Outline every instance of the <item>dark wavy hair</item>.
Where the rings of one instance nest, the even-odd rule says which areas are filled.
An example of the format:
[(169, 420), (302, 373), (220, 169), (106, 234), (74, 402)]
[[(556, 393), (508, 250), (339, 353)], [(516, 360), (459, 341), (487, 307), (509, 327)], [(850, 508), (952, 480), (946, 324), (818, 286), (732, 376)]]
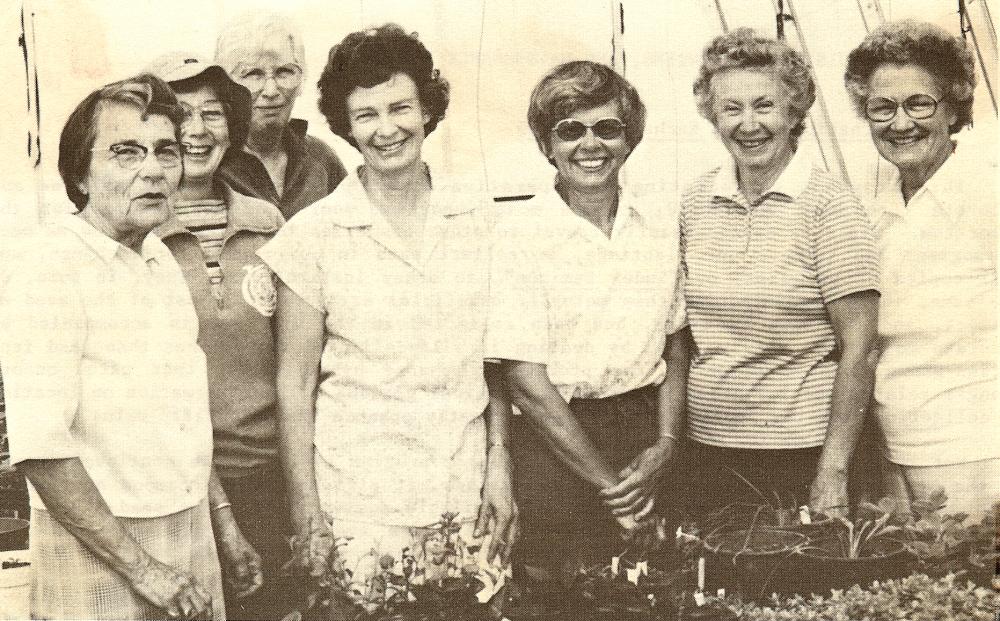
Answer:
[(548, 72), (534, 88), (530, 97), (527, 115), (528, 123), (541, 150), (546, 153), (551, 146), (551, 131), (556, 123), (570, 116), (577, 111), (598, 107), (613, 101), (619, 104), (625, 126), (625, 139), (630, 148), (634, 149), (642, 139), (644, 132), (646, 109), (636, 90), (629, 82), (610, 67), (596, 62), (580, 60), (560, 64)]
[(964, 126), (972, 123), (973, 100), (976, 81), (974, 56), (961, 38), (950, 34), (934, 24), (912, 20), (903, 20), (884, 24), (872, 32), (849, 55), (844, 78), (846, 88), (859, 115), (863, 116), (870, 76), (883, 64), (915, 64), (925, 69), (933, 76), (945, 99), (951, 103), (955, 110), (957, 119), (949, 128), (951, 134), (957, 133)]
[(149, 115), (161, 115), (167, 117), (174, 126), (175, 138), (179, 140), (180, 126), (184, 116), (174, 93), (166, 83), (156, 76), (147, 73), (106, 85), (89, 94), (71, 113), (61, 132), (59, 146), (58, 169), (64, 183), (68, 197), (80, 212), (87, 206), (89, 196), (80, 189), (80, 184), (87, 179), (92, 158), (92, 150), (96, 137), (96, 121), (106, 103), (117, 103), (132, 106), (139, 110), (144, 121)]
[(700, 114), (715, 125), (716, 121), (713, 105), (714, 95), (711, 86), (712, 77), (722, 71), (743, 69), (772, 71), (788, 91), (790, 112), (798, 119), (791, 132), (791, 139), (796, 142), (805, 130), (805, 117), (816, 98), (815, 81), (806, 59), (799, 53), (784, 42), (762, 36), (750, 28), (740, 28), (715, 38), (705, 49), (699, 74), (693, 85), (693, 91)]
[(425, 135), (429, 135), (444, 117), (449, 101), (449, 84), (434, 67), (432, 55), (418, 39), (416, 33), (407, 33), (398, 25), (389, 23), (381, 26), (351, 33), (330, 49), (327, 62), (317, 85), (320, 94), (319, 109), (326, 119), (331, 131), (357, 148), (357, 143), (351, 136), (346, 104), (347, 97), (357, 87), (369, 88), (388, 81), (395, 73), (405, 73), (416, 83), (421, 107), (429, 119), (424, 126)]

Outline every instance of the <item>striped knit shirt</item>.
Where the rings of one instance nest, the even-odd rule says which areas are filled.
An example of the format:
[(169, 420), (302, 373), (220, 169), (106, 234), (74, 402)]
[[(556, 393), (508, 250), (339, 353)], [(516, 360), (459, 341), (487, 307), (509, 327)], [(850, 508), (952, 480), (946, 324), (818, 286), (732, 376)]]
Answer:
[(833, 176), (812, 166), (804, 156), (798, 153), (769, 191), (750, 205), (739, 191), (733, 162), (698, 178), (682, 198), (681, 230), (689, 321), (695, 343), (688, 384), (689, 438), (704, 444), (734, 448), (767, 449), (795, 449), (823, 445), (829, 419), (833, 384), (837, 366), (836, 340), (824, 305), (852, 293), (878, 289), (879, 275), (874, 230), (859, 200)]
[(213, 287), (217, 287), (222, 281), (222, 272), (219, 262), (228, 220), (227, 215), (227, 205), (221, 200), (179, 200), (176, 204), (174, 209), (180, 223), (196, 236), (201, 246), (205, 259), (206, 270)]

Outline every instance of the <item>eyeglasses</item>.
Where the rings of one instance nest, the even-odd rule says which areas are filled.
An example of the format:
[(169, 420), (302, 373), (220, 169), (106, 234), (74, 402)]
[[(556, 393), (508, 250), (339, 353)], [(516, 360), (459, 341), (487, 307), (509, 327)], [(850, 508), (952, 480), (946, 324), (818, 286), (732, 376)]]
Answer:
[(901, 104), (894, 100), (886, 97), (876, 97), (868, 99), (865, 103), (864, 112), (867, 119), (874, 122), (887, 122), (895, 118), (901, 106), (909, 117), (916, 120), (926, 119), (934, 116), (940, 101), (927, 94), (915, 94), (906, 98)]
[(610, 140), (619, 138), (623, 136), (626, 124), (617, 118), (610, 117), (601, 119), (593, 124), (588, 125), (576, 119), (563, 119), (556, 123), (552, 130), (560, 140), (571, 142), (581, 139), (586, 133), (591, 128), (595, 136), (604, 140)]
[[(115, 143), (106, 149), (112, 153), (112, 157), (122, 169), (138, 169), (146, 159), (150, 150), (144, 145), (129, 143)], [(153, 151), (154, 156), (163, 168), (171, 168), (179, 166), (182, 160), (180, 147), (176, 142), (156, 147)], [(104, 148), (93, 148), (92, 152), (104, 151)]]
[(236, 76), (236, 81), (254, 93), (263, 89), (268, 79), (273, 79), (278, 87), (287, 90), (295, 89), (301, 84), (303, 76), (300, 68), (294, 65), (287, 65), (275, 69), (269, 73), (259, 68), (251, 68)]
[(225, 126), (227, 121), (225, 108), (221, 105), (198, 108), (196, 109), (185, 104), (180, 104), (183, 111), (184, 118), (183, 122), (187, 122), (191, 120), (195, 114), (199, 115), (204, 125), (212, 127), (218, 127)]

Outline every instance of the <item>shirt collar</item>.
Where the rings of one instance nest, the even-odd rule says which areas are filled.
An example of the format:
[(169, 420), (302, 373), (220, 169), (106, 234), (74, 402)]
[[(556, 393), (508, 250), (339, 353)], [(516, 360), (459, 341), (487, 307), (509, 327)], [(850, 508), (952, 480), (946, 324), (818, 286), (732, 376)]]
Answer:
[[(772, 193), (779, 193), (794, 199), (803, 193), (807, 186), (812, 172), (812, 164), (810, 158), (800, 150), (796, 150), (788, 164), (771, 187), (762, 196)], [(713, 184), (713, 195), (719, 197), (735, 201), (740, 195), (735, 161), (729, 156), (721, 166)]]
[[(281, 225), (273, 215), (259, 209), (254, 208), (253, 201), (244, 195), (237, 193), (224, 183), (220, 183), (224, 201), (227, 208), (227, 236), (239, 231), (247, 231), (257, 233), (275, 233)], [(176, 213), (172, 211), (169, 219), (153, 231), (161, 239), (165, 239), (173, 235), (190, 232), (181, 222)]]
[[(73, 232), (100, 258), (106, 263), (110, 263), (125, 247), (120, 243), (99, 231), (77, 214), (62, 214), (55, 222), (61, 226)], [(162, 256), (163, 245), (153, 233), (149, 233), (143, 240), (140, 250), (141, 257), (146, 262), (159, 260)]]
[[(375, 221), (374, 207), (371, 203), (359, 175), (361, 166), (348, 173), (347, 177), (339, 184), (335, 192), (322, 199), (329, 211), (331, 220), (334, 224), (346, 228), (368, 227), (374, 225)], [(431, 197), (431, 209), (428, 213), (445, 217), (452, 216), (471, 211), (478, 205), (477, 201), (471, 198), (475, 193), (463, 192), (461, 184), (450, 187), (440, 187), (439, 185), (432, 188)]]
[[(969, 171), (982, 170), (981, 153), (977, 153), (970, 140), (963, 140), (961, 144), (956, 140), (956, 149), (923, 186), (914, 193), (909, 202), (910, 206), (920, 201), (924, 195), (930, 197), (953, 222), (960, 216), (964, 201), (960, 198), (968, 192)], [(903, 200), (901, 175), (894, 165), (889, 164), (885, 183), (880, 185), (876, 196), (878, 204), (882, 212), (902, 216), (906, 213), (908, 206)]]
[[(551, 186), (536, 196), (537, 204), (541, 207), (539, 211), (542, 216), (546, 218), (549, 224), (564, 231), (583, 232), (587, 235), (593, 234), (594, 238), (606, 243), (610, 240), (592, 224), (575, 213), (563, 199), (557, 189), (559, 178), (557, 174)], [(652, 205), (650, 201), (639, 200), (638, 195), (626, 190), (619, 183), (619, 202), (612, 233), (613, 238), (632, 215), (642, 219), (649, 215), (644, 211)]]

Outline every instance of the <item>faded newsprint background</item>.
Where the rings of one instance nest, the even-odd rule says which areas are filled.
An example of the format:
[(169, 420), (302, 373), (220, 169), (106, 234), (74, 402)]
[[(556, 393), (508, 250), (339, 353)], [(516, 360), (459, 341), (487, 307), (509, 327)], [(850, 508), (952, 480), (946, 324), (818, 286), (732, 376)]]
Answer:
[[(854, 115), (841, 81), (847, 53), (881, 21), (912, 17), (935, 22), (957, 35), (962, 32), (974, 49), (980, 74), (974, 115), (984, 154), (997, 150), (997, 54), (996, 21), (1000, 0), (966, 0), (968, 19), (961, 23), (955, 0), (740, 0), (223, 0), (3, 0), (0, 18), (0, 275), (26, 232), (52, 214), (73, 211), (56, 169), (59, 133), (70, 110), (95, 87), (137, 73), (161, 53), (183, 49), (211, 57), (218, 28), (236, 14), (251, 10), (282, 10), (300, 23), (306, 48), (306, 80), (294, 114), (310, 122), (310, 133), (329, 142), (348, 167), (361, 162), (357, 152), (330, 132), (316, 108), (316, 83), (330, 47), (350, 31), (392, 20), (420, 34), (453, 89), (447, 117), (423, 148), (433, 170), (478, 177), (494, 198), (531, 195), (550, 182), (554, 172), (536, 148), (525, 119), (527, 97), (538, 78), (558, 62), (587, 58), (611, 64), (637, 87), (649, 110), (646, 137), (631, 157), (625, 169), (626, 180), (677, 196), (689, 180), (727, 156), (708, 122), (698, 116), (690, 90), (705, 43), (724, 30), (747, 25), (774, 36), (779, 3), (784, 6), (786, 40), (806, 54), (815, 69), (820, 91), (800, 147), (851, 184), (864, 199), (889, 164), (879, 161), (864, 123)], [(997, 179), (970, 179), (969, 183), (995, 183)]]

